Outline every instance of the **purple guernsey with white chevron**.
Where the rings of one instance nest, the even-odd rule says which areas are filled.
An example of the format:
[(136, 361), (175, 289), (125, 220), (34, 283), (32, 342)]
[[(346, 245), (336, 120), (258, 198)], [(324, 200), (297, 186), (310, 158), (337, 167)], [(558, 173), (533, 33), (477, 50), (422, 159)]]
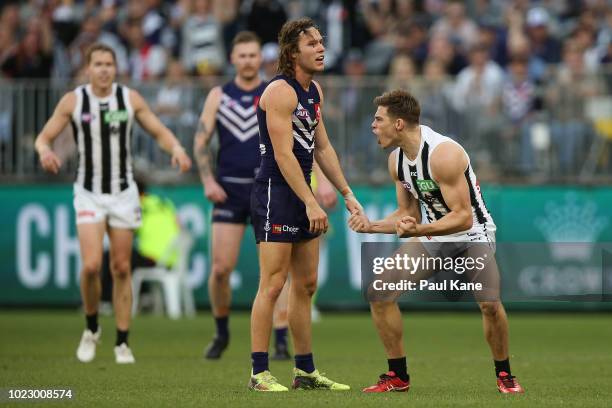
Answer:
[(257, 121), (256, 106), (261, 95), (267, 84), (263, 83), (255, 89), (247, 91), (241, 89), (232, 81), (223, 86), (221, 99), (216, 118), (216, 127), (218, 131), (220, 146), (217, 159), (217, 177), (222, 180), (226, 178), (238, 178), (253, 179), (260, 162), (258, 143), (259, 139), (258, 134), (259, 130)]
[[(284, 80), (294, 89), (297, 95), (298, 103), (292, 115), (292, 134), (286, 136), (294, 138), (293, 152), (297, 159), (308, 183), (310, 183), (310, 176), (312, 169), (315, 141), (314, 134), (320, 118), (320, 97), (316, 85), (312, 81), (308, 91), (304, 90), (297, 80), (283, 75), (278, 75), (270, 81)], [(266, 112), (258, 107), (257, 114), (259, 125), (261, 162), (259, 171), (256, 180), (262, 182), (268, 182), (286, 184), (274, 157), (274, 153), (267, 127)]]

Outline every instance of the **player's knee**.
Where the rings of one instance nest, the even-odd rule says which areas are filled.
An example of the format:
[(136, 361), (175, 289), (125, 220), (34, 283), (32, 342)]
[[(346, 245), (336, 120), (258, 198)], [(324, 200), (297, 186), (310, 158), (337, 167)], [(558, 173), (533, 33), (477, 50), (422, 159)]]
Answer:
[(101, 266), (101, 262), (95, 261), (84, 261), (82, 267), (82, 274), (83, 278), (87, 279), (91, 279), (98, 278), (100, 274)]
[(117, 261), (112, 261), (111, 268), (113, 278), (118, 279), (128, 279), (130, 276), (130, 269), (131, 269), (129, 260), (115, 260)]
[(314, 276), (302, 279), (300, 281), (296, 288), (297, 289), (301, 291), (306, 295), (312, 297), (314, 294), (317, 288), (317, 278), (315, 274)]
[(317, 287), (317, 281), (316, 276), (315, 278), (307, 280), (305, 284), (304, 289), (305, 289), (307, 294), (312, 297), (316, 291)]
[(233, 268), (226, 264), (218, 262), (212, 264), (211, 277), (215, 282), (215, 283), (222, 284), (229, 282), (231, 272)]
[(481, 302), (480, 301), (479, 306), (483, 315), (490, 316), (495, 316), (498, 312), (500, 304), (499, 302)]
[(275, 302), (278, 298), (283, 290), (284, 282), (281, 285), (279, 281), (278, 283), (271, 283), (265, 288), (264, 289), (264, 294), (270, 301)]

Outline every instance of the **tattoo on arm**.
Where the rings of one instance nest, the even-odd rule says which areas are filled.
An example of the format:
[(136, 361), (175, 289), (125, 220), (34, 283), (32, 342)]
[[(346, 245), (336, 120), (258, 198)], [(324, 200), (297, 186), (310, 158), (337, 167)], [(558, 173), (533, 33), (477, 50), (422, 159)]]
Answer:
[(212, 156), (209, 145), (210, 139), (208, 130), (205, 124), (200, 120), (197, 127), (195, 139), (197, 141), (201, 141), (200, 143), (196, 142), (196, 147), (194, 150), (197, 163), (198, 163), (199, 171), (202, 177), (206, 177), (212, 174), (211, 165), (212, 160)]

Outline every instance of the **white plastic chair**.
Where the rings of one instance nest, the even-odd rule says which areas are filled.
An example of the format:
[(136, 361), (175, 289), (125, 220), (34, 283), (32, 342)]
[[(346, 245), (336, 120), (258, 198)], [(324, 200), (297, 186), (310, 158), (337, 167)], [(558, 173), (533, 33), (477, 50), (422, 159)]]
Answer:
[[(159, 259), (156, 265), (152, 267), (141, 267), (133, 270), (132, 277), (133, 300), (132, 311), (133, 316), (137, 313), (139, 305), (140, 290), (143, 282), (151, 282), (159, 284), (163, 292), (163, 298), (167, 315), (172, 319), (177, 319), (181, 317), (183, 309), (187, 316), (191, 317), (195, 315), (195, 306), (192, 289), (189, 286), (187, 281), (188, 261), (189, 254), (193, 244), (193, 239), (187, 231), (181, 231), (179, 235), (167, 249), (163, 256)], [(168, 263), (167, 260), (175, 253), (177, 253), (177, 258), (172, 268), (164, 266)]]

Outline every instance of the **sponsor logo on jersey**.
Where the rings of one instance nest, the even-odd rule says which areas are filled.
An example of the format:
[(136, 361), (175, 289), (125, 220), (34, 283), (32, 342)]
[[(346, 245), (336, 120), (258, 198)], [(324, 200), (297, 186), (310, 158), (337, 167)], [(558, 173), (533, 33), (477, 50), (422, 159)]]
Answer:
[(417, 188), (422, 192), (428, 192), (432, 191), (439, 190), (439, 187), (435, 181), (428, 179), (424, 179), (420, 180), (416, 180)]
[(127, 122), (129, 119), (129, 114), (127, 110), (118, 110), (116, 111), (111, 111), (105, 112), (104, 117), (104, 122), (106, 123), (121, 122)]
[(265, 144), (259, 144), (260, 151), (261, 155), (265, 155), (266, 153), (266, 148)]
[(240, 100), (243, 102), (248, 102), (252, 101), (253, 97), (252, 95), (245, 95), (241, 96)]
[(259, 104), (260, 96), (255, 96), (253, 99), (253, 104), (255, 108), (257, 108)]
[(234, 212), (230, 210), (217, 208), (213, 210), (213, 216), (224, 217), (228, 218), (232, 218), (234, 216)]
[(309, 114), (308, 110), (301, 108), (299, 109), (297, 109), (295, 113), (296, 117), (303, 119), (307, 119), (309, 118)]
[(272, 233), (275, 234), (280, 234), (284, 232), (289, 232), (294, 235), (299, 231), (298, 227), (282, 224), (273, 224), (272, 227)]
[(405, 189), (408, 189), (406, 190), (411, 191), (411, 184), (409, 182), (405, 181), (401, 181), (401, 183)]
[(95, 217), (96, 213), (94, 211), (88, 210), (77, 211), (77, 218), (94, 217)]
[(411, 170), (410, 175), (412, 177), (418, 177), (418, 173), (416, 171), (412, 172)]
[(321, 114), (320, 105), (321, 104), (317, 103), (315, 105), (314, 103), (314, 108), (315, 112), (316, 120), (320, 120)]
[(93, 114), (89, 113), (83, 113), (81, 116), (82, 123), (83, 122), (88, 123), (94, 120), (95, 118), (95, 116)]

